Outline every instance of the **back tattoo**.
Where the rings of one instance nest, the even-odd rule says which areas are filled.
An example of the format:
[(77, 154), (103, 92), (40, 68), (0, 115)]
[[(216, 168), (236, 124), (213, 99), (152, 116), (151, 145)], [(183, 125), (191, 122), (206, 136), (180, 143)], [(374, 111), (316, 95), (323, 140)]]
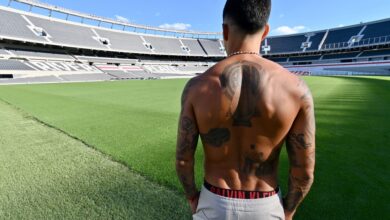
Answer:
[(235, 97), (239, 98), (238, 105), (236, 109), (230, 109), (229, 116), (232, 116), (233, 120), (233, 126), (237, 126), (252, 127), (251, 119), (254, 117), (261, 117), (261, 112), (257, 105), (260, 99), (261, 95), (261, 74), (265, 71), (259, 64), (247, 61), (243, 61), (241, 62), (235, 63), (225, 68), (225, 69), (220, 77), (220, 81), (223, 89), (224, 95), (231, 101), (233, 101)]

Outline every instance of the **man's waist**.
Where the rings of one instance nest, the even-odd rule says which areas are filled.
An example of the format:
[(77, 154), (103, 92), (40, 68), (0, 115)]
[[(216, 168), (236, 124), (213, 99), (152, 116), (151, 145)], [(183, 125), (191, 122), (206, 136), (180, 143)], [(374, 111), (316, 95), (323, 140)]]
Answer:
[(270, 197), (275, 195), (279, 193), (279, 187), (276, 187), (274, 190), (270, 191), (250, 191), (240, 190), (224, 189), (213, 185), (209, 183), (205, 180), (204, 183), (204, 187), (212, 193), (223, 197), (237, 199), (258, 199)]

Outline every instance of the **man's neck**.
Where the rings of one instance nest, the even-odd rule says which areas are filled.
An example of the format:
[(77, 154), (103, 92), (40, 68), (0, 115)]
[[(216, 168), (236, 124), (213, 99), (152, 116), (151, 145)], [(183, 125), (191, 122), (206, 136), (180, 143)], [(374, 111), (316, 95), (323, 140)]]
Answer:
[(238, 42), (236, 43), (232, 42), (229, 46), (227, 51), (228, 55), (231, 54), (239, 52), (249, 52), (260, 53), (260, 50), (261, 42), (255, 41), (248, 40), (244, 41)]

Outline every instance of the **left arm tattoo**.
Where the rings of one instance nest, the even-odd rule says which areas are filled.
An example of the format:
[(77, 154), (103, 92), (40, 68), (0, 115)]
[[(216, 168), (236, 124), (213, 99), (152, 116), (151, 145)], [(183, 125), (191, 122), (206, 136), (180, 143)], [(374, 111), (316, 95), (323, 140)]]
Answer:
[(199, 134), (199, 130), (195, 118), (191, 103), (189, 100), (191, 87), (193, 87), (197, 80), (198, 79), (191, 79), (183, 91), (182, 100), (182, 108), (179, 121), (177, 140), (176, 155), (176, 169), (179, 180), (184, 188), (185, 194), (187, 198), (191, 198), (198, 193), (195, 182), (194, 167), (195, 161), (194, 157), (196, 150), (198, 142)]

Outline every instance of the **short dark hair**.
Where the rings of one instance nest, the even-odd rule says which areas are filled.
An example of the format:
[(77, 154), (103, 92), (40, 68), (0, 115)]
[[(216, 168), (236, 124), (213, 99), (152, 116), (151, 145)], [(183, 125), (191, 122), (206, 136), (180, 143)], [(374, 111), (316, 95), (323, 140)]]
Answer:
[(227, 0), (223, 13), (223, 19), (230, 18), (240, 29), (248, 34), (253, 34), (259, 31), (264, 28), (268, 21), (271, 11), (271, 0)]

